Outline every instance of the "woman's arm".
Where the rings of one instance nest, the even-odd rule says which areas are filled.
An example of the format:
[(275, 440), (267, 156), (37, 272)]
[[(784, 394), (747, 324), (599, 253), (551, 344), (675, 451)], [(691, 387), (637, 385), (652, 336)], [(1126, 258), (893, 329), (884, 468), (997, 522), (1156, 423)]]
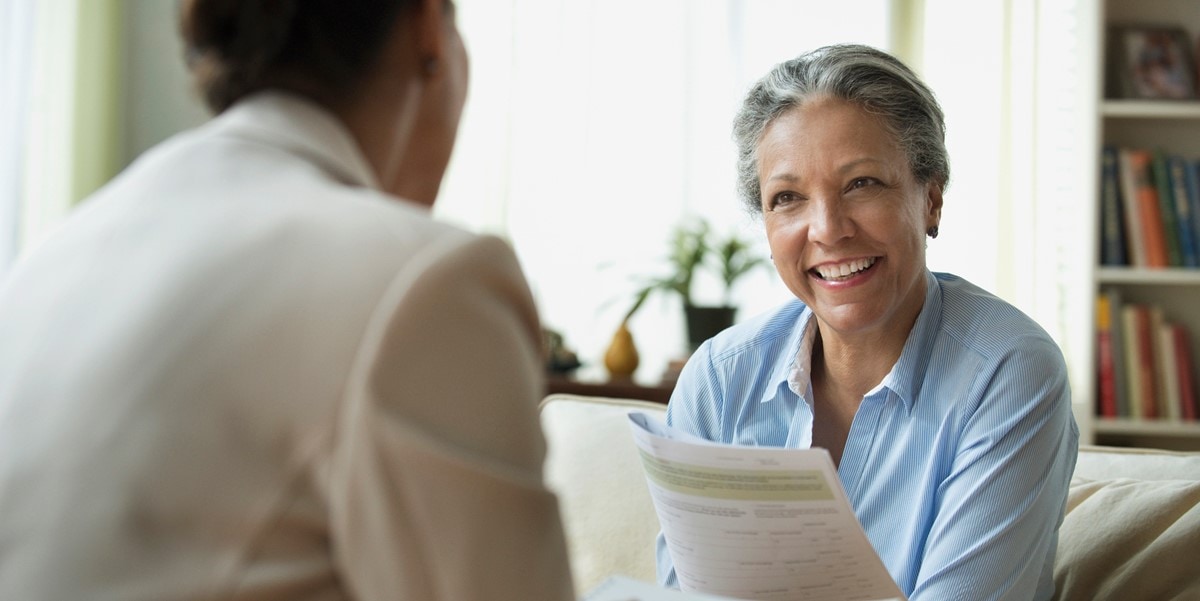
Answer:
[(935, 516), (924, 548), (913, 550), (922, 555), (921, 567), (911, 596), (912, 601), (962, 599), (1048, 599), (1053, 592), (1052, 571), (1057, 538), (1078, 448), (1078, 432), (1073, 417), (1066, 369), (1060, 352), (1049, 340), (1037, 339), (1021, 345), (987, 374), (980, 374), (977, 407), (966, 418), (950, 474), (941, 483), (935, 498)]
[(333, 550), (344, 584), (356, 599), (502, 600), (573, 599), (573, 591), (556, 497), (543, 484), (545, 445), (536, 412), (543, 389), (538, 322), (532, 299), (510, 248), (495, 238), (476, 238), (426, 250), (396, 281), (371, 326), (341, 414), (330, 478)]

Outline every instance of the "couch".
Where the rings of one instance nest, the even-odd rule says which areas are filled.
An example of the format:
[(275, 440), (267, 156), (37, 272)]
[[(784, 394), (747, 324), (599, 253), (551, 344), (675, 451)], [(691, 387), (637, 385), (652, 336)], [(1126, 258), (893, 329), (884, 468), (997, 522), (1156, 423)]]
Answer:
[[(1200, 599), (1200, 454), (1084, 445), (1080, 452), (1060, 536), (1055, 572), (1058, 600), (1121, 600)], [(546, 479), (559, 498), (577, 590), (581, 595), (614, 573), (647, 582), (655, 582), (654, 543), (659, 527), (625, 415), (633, 409), (664, 413), (665, 404), (554, 393), (542, 401), (540, 412), (548, 447)]]

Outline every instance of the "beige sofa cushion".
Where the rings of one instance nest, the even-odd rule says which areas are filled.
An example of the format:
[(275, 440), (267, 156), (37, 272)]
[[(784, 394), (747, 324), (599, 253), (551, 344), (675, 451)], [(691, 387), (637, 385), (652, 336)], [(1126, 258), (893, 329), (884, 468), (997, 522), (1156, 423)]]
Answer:
[(1148, 450), (1082, 447), (1069, 495), (1066, 517), (1061, 528), (1055, 574), (1058, 600), (1200, 599), (1200, 501), (1200, 454)]
[(581, 595), (611, 575), (623, 575), (645, 582), (655, 583), (655, 540), (660, 527), (649, 494), (641, 462), (625, 414), (633, 409), (663, 414), (666, 405), (640, 401), (556, 394), (547, 397), (541, 404), (541, 420), (547, 439), (546, 479), (549, 486), (558, 493), (576, 589)]

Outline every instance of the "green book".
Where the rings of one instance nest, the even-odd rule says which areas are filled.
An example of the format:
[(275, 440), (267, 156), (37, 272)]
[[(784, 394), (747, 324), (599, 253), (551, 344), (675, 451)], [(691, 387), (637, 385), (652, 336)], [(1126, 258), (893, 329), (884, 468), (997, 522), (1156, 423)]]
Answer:
[(1151, 172), (1153, 184), (1157, 190), (1167, 255), (1167, 264), (1171, 267), (1184, 267), (1184, 262), (1177, 221), (1177, 212), (1174, 205), (1174, 198), (1166, 154), (1159, 148), (1153, 152), (1151, 163)]

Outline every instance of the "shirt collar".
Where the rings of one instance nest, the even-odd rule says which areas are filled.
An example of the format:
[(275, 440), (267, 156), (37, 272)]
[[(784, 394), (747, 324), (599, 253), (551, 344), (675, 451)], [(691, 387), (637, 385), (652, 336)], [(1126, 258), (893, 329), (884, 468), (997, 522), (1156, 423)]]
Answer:
[(941, 323), (942, 311), (942, 301), (941, 288), (935, 276), (926, 269), (926, 287), (924, 303), (896, 364), (881, 383), (898, 396), (910, 412), (919, 394)]
[(778, 361), (769, 381), (771, 385), (766, 388), (761, 402), (767, 402), (776, 398), (784, 388), (790, 389), (802, 398), (807, 396), (808, 383), (811, 378), (811, 356), (816, 333), (816, 324), (812, 310), (806, 305), (797, 318), (797, 324), (783, 348), (788, 350), (784, 355), (785, 359)]
[[(936, 278), (930, 271), (925, 270), (926, 287), (924, 303), (904, 346), (897, 362), (876, 389), (887, 388), (897, 395), (905, 405), (907, 411), (911, 411), (921, 387), (941, 321), (942, 305), (941, 287)], [(793, 359), (779, 362), (771, 378), (774, 385), (769, 386), (761, 402), (766, 402), (776, 398), (781, 387), (785, 386), (802, 398), (806, 398), (811, 384), (811, 370), (812, 352), (817, 331), (814, 315), (810, 308), (806, 307), (799, 317), (793, 337), (784, 348), (795, 349), (789, 356)]]
[(343, 123), (326, 109), (314, 102), (297, 95), (279, 91), (265, 91), (250, 95), (223, 112), (213, 123), (217, 129), (235, 136), (258, 141), (282, 148), (317, 164), (332, 177), (347, 185), (381, 189), (376, 176), (353, 136)]

